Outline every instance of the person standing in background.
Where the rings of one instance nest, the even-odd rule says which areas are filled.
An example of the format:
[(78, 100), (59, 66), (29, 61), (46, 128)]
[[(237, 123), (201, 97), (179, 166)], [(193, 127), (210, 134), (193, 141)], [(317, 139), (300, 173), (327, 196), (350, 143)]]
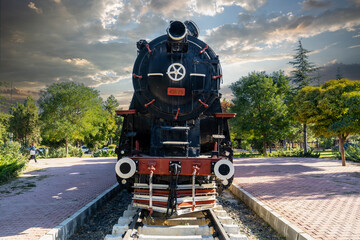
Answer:
[(32, 159), (34, 159), (37, 164), (36, 155), (36, 149), (35, 144), (33, 141), (32, 146), (30, 149), (30, 156), (29, 161)]

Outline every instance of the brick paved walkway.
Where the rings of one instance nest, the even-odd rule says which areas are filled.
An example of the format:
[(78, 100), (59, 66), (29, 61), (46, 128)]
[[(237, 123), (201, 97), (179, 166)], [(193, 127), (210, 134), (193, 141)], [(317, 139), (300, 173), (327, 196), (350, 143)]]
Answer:
[(114, 168), (116, 158), (68, 158), (66, 159), (39, 159), (37, 164), (31, 161), (29, 167), (31, 170), (17, 179), (8, 184), (0, 186), (0, 239), (8, 239), (14, 240), (37, 239), (64, 220), (116, 183)]
[(350, 163), (345, 167), (341, 167), (341, 162), (336, 160), (294, 158), (244, 158), (234, 160), (235, 170), (235, 178), (234, 183), (240, 186), (280, 214), (281, 215), (316, 239), (337, 240), (360, 240), (360, 164)]

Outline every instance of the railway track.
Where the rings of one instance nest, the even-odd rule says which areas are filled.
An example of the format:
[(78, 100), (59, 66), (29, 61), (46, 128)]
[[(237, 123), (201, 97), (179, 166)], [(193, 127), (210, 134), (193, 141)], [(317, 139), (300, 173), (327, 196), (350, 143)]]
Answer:
[(223, 209), (221, 205), (217, 205), (214, 209), (190, 213), (175, 217), (170, 218), (166, 218), (165, 214), (156, 212), (151, 215), (148, 210), (133, 208), (131, 204), (128, 204), (128, 209), (124, 211), (123, 215), (118, 219), (118, 223), (113, 226), (112, 233), (107, 235), (104, 240), (131, 240), (135, 239), (144, 240), (178, 240), (182, 239), (187, 240), (204, 239), (209, 240), (213, 239), (226, 240), (247, 240), (246, 236), (240, 233), (239, 226), (235, 224), (232, 218), (228, 216), (227, 212)]

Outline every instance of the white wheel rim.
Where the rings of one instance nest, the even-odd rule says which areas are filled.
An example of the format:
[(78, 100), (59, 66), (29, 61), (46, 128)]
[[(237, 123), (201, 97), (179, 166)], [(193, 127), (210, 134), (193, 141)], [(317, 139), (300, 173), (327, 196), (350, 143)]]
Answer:
[[(231, 161), (223, 159), (217, 162), (214, 167), (214, 171), (216, 176), (217, 177), (223, 180), (228, 179), (230, 179), (234, 174), (234, 167)], [(226, 175), (222, 175), (219, 171), (219, 167), (223, 164), (224, 164), (228, 166), (229, 168), (230, 169), (228, 174)]]
[(173, 63), (168, 67), (167, 74), (171, 80), (175, 81), (179, 81), (183, 79), (185, 77), (186, 71), (185, 67), (182, 64), (178, 63)]
[[(124, 179), (130, 178), (131, 177), (135, 174), (136, 170), (136, 165), (134, 161), (132, 159), (128, 158), (122, 158), (116, 163), (115, 168), (116, 174), (120, 177)], [(120, 165), (124, 163), (128, 163), (130, 166), (130, 170), (129, 172), (125, 174), (121, 172), (120, 171)]]

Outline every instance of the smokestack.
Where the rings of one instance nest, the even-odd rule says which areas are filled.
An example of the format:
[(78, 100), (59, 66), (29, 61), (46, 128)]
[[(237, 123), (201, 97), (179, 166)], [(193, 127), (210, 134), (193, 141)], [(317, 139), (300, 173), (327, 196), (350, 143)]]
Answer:
[(167, 30), (168, 36), (174, 41), (180, 41), (186, 37), (187, 33), (187, 29), (184, 23), (183, 23), (179, 21), (171, 21), (168, 29)]

